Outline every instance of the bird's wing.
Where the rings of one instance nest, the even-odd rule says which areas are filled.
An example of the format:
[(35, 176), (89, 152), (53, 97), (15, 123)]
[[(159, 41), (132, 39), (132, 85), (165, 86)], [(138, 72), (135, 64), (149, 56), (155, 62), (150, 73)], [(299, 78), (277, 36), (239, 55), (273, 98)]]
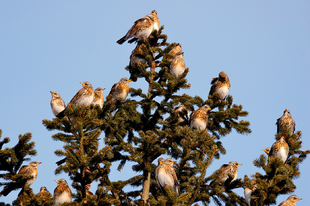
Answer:
[(118, 83), (115, 83), (112, 87), (110, 92), (109, 95), (112, 94), (113, 96), (113, 94), (116, 90), (118, 86)]
[(280, 127), (280, 118), (278, 118), (276, 123), (277, 127), (277, 133), (279, 133)]

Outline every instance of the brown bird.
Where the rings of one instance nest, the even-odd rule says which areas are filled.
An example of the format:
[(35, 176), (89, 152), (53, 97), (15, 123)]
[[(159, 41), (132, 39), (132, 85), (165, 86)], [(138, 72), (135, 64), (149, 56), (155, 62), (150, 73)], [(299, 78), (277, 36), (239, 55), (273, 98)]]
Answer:
[(303, 199), (299, 198), (295, 195), (291, 195), (291, 196), (287, 198), (288, 199), (284, 201), (279, 204), (279, 206), (295, 206), (297, 201), (301, 200)]
[(223, 71), (219, 73), (219, 77), (215, 78), (211, 81), (211, 85), (212, 85), (210, 90), (209, 95), (213, 95), (215, 91), (216, 92), (220, 95), (220, 99), (223, 100), (224, 100), (228, 93), (231, 85), (230, 86), (230, 81), (227, 74)]
[(196, 110), (192, 112), (191, 116), (190, 117), (190, 127), (193, 129), (203, 130), (207, 128), (208, 120), (208, 111), (212, 110), (211, 109), (209, 105), (203, 105), (203, 106)]
[(130, 39), (132, 39), (127, 42), (131, 43), (135, 41), (137, 41), (137, 39), (146, 38), (148, 38), (150, 34), (151, 34), (153, 30), (159, 28), (159, 20), (157, 16), (157, 12), (155, 10), (150, 14), (146, 15), (146, 16), (135, 21), (134, 24), (129, 30), (124, 37), (123, 37), (116, 42), (119, 44), (123, 44), (126, 40)]
[(72, 201), (72, 196), (71, 191), (66, 181), (67, 180), (61, 179), (57, 180), (54, 181), (57, 183), (57, 186), (54, 191), (53, 202), (53, 206), (57, 206), (62, 204), (64, 203), (68, 203)]
[(162, 192), (165, 193), (164, 189), (165, 185), (167, 185), (171, 186), (176, 194), (179, 195), (180, 193), (179, 185), (177, 176), (173, 167), (173, 165), (175, 162), (170, 158), (167, 159), (161, 163), (159, 158), (159, 164), (157, 168), (156, 167), (155, 176), (156, 180)]
[(277, 127), (277, 133), (281, 133), (287, 129), (289, 135), (292, 135), (294, 133), (295, 129), (295, 122), (291, 115), (289, 110), (286, 109), (284, 112), (284, 113), (279, 119), (278, 118), (276, 123)]
[(52, 98), (50, 104), (51, 104), (51, 108), (54, 115), (56, 116), (66, 108), (65, 102), (64, 101), (60, 96), (58, 92), (54, 92), (50, 91), (51, 95), (52, 93)]
[[(172, 48), (168, 54), (167, 60), (170, 62), (172, 61), (177, 53), (182, 52), (182, 48), (181, 44), (177, 43), (179, 44), (176, 44), (176, 46)], [(171, 56), (173, 57), (170, 57)]]
[(178, 52), (175, 56), (173, 60), (171, 61), (170, 68), (170, 73), (175, 79), (179, 79), (184, 72), (186, 68), (185, 62), (183, 58), (183, 56), (184, 52)]
[(37, 197), (45, 199), (52, 198), (53, 196), (47, 189), (46, 187), (41, 187), (40, 190), (40, 192), (36, 195)]
[(283, 162), (284, 163), (285, 163), (288, 157), (289, 153), (289, 146), (284, 139), (283, 135), (280, 139), (273, 144), (269, 153), (269, 156), (272, 156), (280, 158)]
[(174, 109), (174, 113), (178, 114), (179, 118), (178, 119), (178, 123), (186, 122), (188, 124), (190, 117), (190, 112), (182, 103), (181, 105), (175, 108)]
[(103, 89), (99, 87), (95, 89), (94, 94), (94, 98), (92, 104), (92, 105), (96, 106), (97, 104), (101, 109), (103, 108), (104, 100), (103, 92), (105, 89), (104, 87)]
[(269, 157), (269, 154), (271, 149), (272, 148), (268, 147), (264, 149), (262, 149)]
[(81, 83), (83, 87), (77, 93), (72, 99), (70, 102), (71, 103), (76, 106), (89, 106), (93, 102), (94, 96), (94, 91), (92, 86), (91, 83), (90, 83), (86, 81), (86, 82)]
[(135, 49), (132, 52), (130, 57), (130, 61), (129, 64), (131, 65), (139, 63), (143, 64), (147, 63), (146, 62), (145, 58), (142, 58), (139, 54), (143, 53), (142, 46), (142, 44), (137, 44)]
[[(233, 178), (230, 182), (230, 183), (234, 181), (237, 177), (238, 173), (238, 167), (242, 165), (235, 161), (232, 161), (228, 163), (230, 164), (223, 164), (219, 170), (217, 171), (218, 173), (218, 177), (216, 178), (220, 180), (220, 184), (224, 184), (229, 177), (230, 174)], [(211, 184), (212, 186), (214, 183), (214, 181), (212, 181)]]
[(249, 206), (251, 206), (250, 201), (251, 203), (251, 195), (253, 191), (254, 193), (255, 189), (256, 191), (257, 185), (254, 181), (253, 179), (251, 180), (250, 181), (253, 186), (253, 189), (247, 188), (249, 187), (244, 188), (244, 192), (245, 200), (248, 205)]
[(109, 95), (112, 94), (112, 99), (113, 101), (117, 101), (118, 100), (123, 101), (127, 98), (129, 91), (130, 88), (128, 84), (131, 80), (126, 78), (122, 78), (119, 82), (114, 84), (110, 91)]

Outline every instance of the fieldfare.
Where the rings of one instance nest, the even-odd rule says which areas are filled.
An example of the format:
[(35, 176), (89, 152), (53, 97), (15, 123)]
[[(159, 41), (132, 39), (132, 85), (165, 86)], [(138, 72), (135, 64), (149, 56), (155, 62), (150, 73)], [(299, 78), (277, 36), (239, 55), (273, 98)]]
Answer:
[(276, 125), (277, 123), (277, 133), (282, 133), (282, 132), (287, 130), (284, 129), (287, 129), (289, 135), (292, 135), (294, 133), (295, 129), (295, 122), (291, 115), (289, 110), (285, 110), (283, 115), (278, 119), (277, 120)]
[(168, 185), (172, 187), (174, 191), (178, 195), (180, 194), (179, 185), (178, 181), (173, 165), (175, 162), (170, 158), (167, 159), (161, 163), (160, 162), (160, 157), (158, 167), (156, 168), (155, 175), (156, 180), (162, 192), (165, 194), (164, 189), (165, 185)]
[[(235, 161), (231, 161), (227, 166), (227, 164), (223, 164), (218, 171), (218, 175), (217, 179), (219, 180), (221, 184), (224, 184), (229, 177), (229, 175), (233, 177), (233, 179), (229, 182), (233, 182), (237, 177), (238, 173), (238, 167), (242, 165)], [(212, 186), (214, 183), (214, 181), (212, 181), (211, 184)]]
[(139, 63), (143, 64), (147, 63), (146, 62), (145, 58), (140, 57), (138, 54), (143, 52), (142, 48), (142, 44), (137, 44), (136, 48), (133, 50), (130, 56), (130, 60), (129, 64), (131, 65)]
[(254, 183), (254, 180), (250, 180), (251, 184), (254, 184), (253, 188), (254, 189), (246, 188), (248, 187), (244, 188), (244, 192), (245, 200), (248, 205), (249, 206), (251, 206), (250, 201), (251, 203), (251, 196), (252, 192), (253, 192), (255, 191), (257, 186), (256, 183)]
[(127, 42), (131, 43), (137, 40), (138, 39), (144, 38), (148, 38), (154, 29), (157, 29), (158, 31), (159, 25), (159, 20), (157, 16), (157, 12), (155, 10), (150, 14), (146, 15), (146, 16), (135, 21), (134, 24), (129, 30), (124, 37), (123, 37), (116, 42), (119, 44), (123, 44), (126, 40), (130, 39), (132, 39)]
[(67, 180), (61, 179), (57, 180), (54, 181), (57, 183), (57, 186), (54, 191), (53, 202), (53, 206), (57, 206), (63, 204), (63, 203), (67, 203), (72, 201), (72, 196), (71, 191), (66, 181)]
[(269, 155), (271, 149), (272, 148), (268, 147), (264, 149), (262, 149), (267, 155), (268, 157)]
[(104, 87), (103, 89), (98, 87), (98, 88), (95, 89), (94, 98), (92, 104), (94, 106), (98, 105), (101, 109), (103, 108), (104, 100), (103, 92), (105, 89)]
[(288, 199), (284, 201), (279, 204), (279, 206), (295, 206), (297, 201), (301, 200), (303, 199), (299, 198), (295, 195), (291, 195), (291, 196), (287, 198)]
[[(182, 52), (182, 48), (181, 44), (177, 43), (179, 44), (176, 44), (176, 46), (172, 48), (168, 54), (169, 55), (167, 58), (168, 61), (171, 62), (177, 53)], [(172, 57), (170, 57), (171, 54)]]
[(92, 86), (91, 83), (87, 82), (81, 82), (81, 83), (83, 86), (72, 99), (70, 102), (71, 103), (76, 106), (89, 106), (93, 102), (94, 96), (94, 91)]
[(277, 157), (279, 158), (285, 163), (288, 157), (289, 153), (289, 146), (286, 142), (283, 136), (279, 139), (279, 140), (274, 143), (271, 148), (269, 154), (269, 156)]
[(41, 186), (40, 191), (37, 195), (37, 197), (45, 199), (52, 198), (53, 196), (47, 189), (46, 187), (42, 187)]
[(190, 117), (190, 112), (182, 103), (181, 105), (175, 108), (174, 109), (174, 113), (178, 114), (179, 118), (178, 119), (178, 123), (186, 122), (188, 124)]
[(207, 114), (211, 109), (209, 105), (203, 105), (203, 106), (196, 110), (192, 112), (191, 116), (190, 117), (190, 127), (193, 129), (203, 130), (207, 128), (208, 118), (208, 114)]
[(54, 92), (50, 91), (51, 95), (52, 93), (52, 98), (50, 104), (51, 104), (51, 108), (54, 115), (56, 116), (66, 108), (65, 102), (64, 101), (60, 96), (58, 92)]
[(128, 84), (131, 80), (126, 78), (122, 78), (119, 82), (114, 84), (110, 91), (109, 95), (112, 94), (112, 100), (114, 101), (119, 100), (123, 101), (127, 98), (129, 91), (130, 88)]
[(211, 84), (212, 85), (210, 90), (209, 95), (213, 95), (215, 91), (216, 92), (219, 94), (221, 100), (224, 100), (228, 93), (230, 88), (230, 81), (227, 74), (223, 71), (219, 73), (219, 77), (215, 78), (212, 79)]
[(183, 56), (184, 52), (178, 52), (175, 56), (171, 62), (170, 67), (170, 73), (175, 79), (179, 79), (184, 72), (186, 67), (185, 64), (185, 60), (184, 62)]

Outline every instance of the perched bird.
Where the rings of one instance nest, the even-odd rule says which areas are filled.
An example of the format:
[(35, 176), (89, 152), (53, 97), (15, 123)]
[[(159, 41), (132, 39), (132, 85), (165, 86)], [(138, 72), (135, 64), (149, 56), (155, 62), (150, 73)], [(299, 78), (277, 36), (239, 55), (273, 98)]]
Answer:
[(185, 67), (185, 62), (183, 58), (183, 56), (184, 52), (178, 52), (175, 56), (171, 62), (170, 67), (170, 73), (175, 79), (179, 79), (182, 74), (184, 73), (186, 66)]
[(190, 118), (190, 111), (182, 104), (178, 106), (179, 107), (174, 108), (174, 113), (178, 114), (179, 118), (178, 119), (178, 123), (180, 123), (184, 122), (188, 123)]
[(297, 201), (301, 200), (303, 199), (299, 198), (295, 195), (291, 195), (291, 196), (287, 198), (288, 199), (284, 201), (279, 204), (279, 206), (295, 206)]
[(164, 162), (164, 158), (159, 158), (158, 161), (158, 166), (162, 164)]
[(104, 87), (103, 89), (99, 87), (95, 89), (94, 98), (92, 104), (92, 105), (97, 106), (95, 105), (99, 105), (100, 108), (103, 108), (104, 100), (103, 92), (105, 89)]
[(291, 115), (289, 110), (285, 110), (283, 115), (278, 119), (277, 120), (276, 124), (277, 126), (277, 133), (282, 133), (282, 132), (287, 130), (284, 129), (287, 129), (289, 135), (292, 135), (294, 133), (295, 129), (295, 122)]
[(212, 85), (210, 90), (209, 95), (213, 95), (215, 91), (216, 92), (220, 95), (220, 99), (223, 100), (224, 100), (228, 93), (230, 88), (230, 81), (227, 74), (223, 71), (219, 73), (219, 77), (215, 78), (212, 79), (211, 84)]
[(174, 191), (178, 195), (180, 194), (179, 185), (178, 181), (173, 165), (175, 162), (170, 158), (166, 159), (165, 161), (161, 162), (163, 159), (160, 158), (158, 161), (159, 163), (158, 167), (156, 168), (155, 175), (156, 180), (162, 192), (165, 193), (164, 190), (165, 185), (168, 185), (172, 187)]
[(50, 91), (51, 95), (52, 93), (52, 98), (50, 104), (51, 104), (51, 108), (54, 115), (56, 116), (66, 108), (65, 102), (64, 101), (60, 96), (58, 92), (54, 92)]
[[(232, 182), (237, 178), (238, 172), (238, 167), (242, 165), (235, 161), (231, 161), (227, 166), (227, 164), (223, 164), (221, 167), (217, 172), (218, 172), (218, 176), (217, 179), (219, 179), (221, 184), (224, 184), (229, 177), (230, 174), (233, 178), (230, 182)], [(212, 181), (211, 184), (212, 186), (214, 183), (214, 181)]]
[[(0, 196), (2, 195), (7, 196), (11, 191), (24, 187), (24, 185), (25, 185), (29, 186), (33, 184), (37, 177), (38, 173), (38, 167), (41, 162), (32, 161), (29, 165), (25, 165), (21, 167), (18, 173), (20, 175), (31, 176), (31, 178), (26, 181), (26, 183), (23, 182), (23, 184), (20, 182), (13, 181), (13, 182), (5, 186), (3, 190), (1, 191)], [(21, 192), (20, 191), (19, 196), (22, 195), (23, 191), (22, 189)]]
[(146, 62), (145, 58), (140, 57), (138, 54), (143, 52), (142, 49), (142, 44), (137, 44), (135, 49), (132, 52), (130, 56), (130, 60), (129, 64), (131, 65), (139, 63), (143, 64), (147, 63)]
[(53, 206), (57, 206), (63, 204), (63, 203), (67, 203), (72, 201), (72, 196), (71, 191), (66, 181), (67, 180), (61, 179), (57, 180), (54, 181), (57, 183), (57, 186), (54, 191), (53, 202)]
[(42, 187), (41, 186), (40, 191), (37, 195), (37, 197), (45, 199), (50, 198), (54, 197), (53, 196), (47, 189), (46, 187)]
[(83, 88), (80, 89), (75, 96), (71, 99), (70, 103), (71, 103), (76, 106), (89, 106), (93, 102), (94, 96), (94, 91), (92, 86), (91, 83), (90, 83), (86, 81), (86, 82), (81, 83), (83, 87)]
[(182, 48), (181, 44), (177, 43), (179, 44), (176, 44), (176, 46), (172, 48), (168, 54), (169, 55), (173, 56), (172, 57), (168, 56), (167, 59), (170, 63), (174, 58), (177, 53), (182, 52)]
[(250, 180), (251, 183), (255, 185), (253, 187), (253, 189), (247, 188), (249, 187), (244, 188), (244, 192), (245, 200), (248, 205), (249, 206), (251, 206), (250, 201), (251, 203), (251, 196), (252, 192), (253, 192), (255, 191), (257, 186), (255, 182), (254, 184), (254, 182), (254, 180)]
[(284, 163), (285, 163), (288, 157), (289, 153), (289, 146), (286, 142), (283, 136), (279, 139), (279, 140), (274, 143), (271, 148), (269, 154), (269, 156), (272, 156), (280, 158), (283, 162)]
[(211, 109), (209, 105), (203, 105), (203, 106), (196, 110), (192, 112), (191, 116), (190, 117), (190, 127), (193, 129), (203, 130), (206, 129), (208, 121), (208, 114), (207, 114)]
[(157, 12), (155, 10), (150, 14), (146, 15), (146, 16), (135, 21), (134, 24), (129, 30), (124, 37), (123, 37), (116, 42), (119, 44), (123, 44), (126, 40), (130, 39), (132, 39), (127, 42), (131, 43), (137, 40), (138, 39), (144, 38), (148, 38), (154, 29), (159, 29), (159, 20), (157, 16)]
[(271, 149), (272, 148), (268, 147), (264, 149), (262, 149), (269, 157), (269, 154)]
[(126, 78), (122, 78), (119, 82), (114, 84), (110, 91), (109, 95), (112, 94), (112, 100), (114, 101), (119, 100), (124, 101), (128, 95), (129, 91), (130, 88), (128, 84), (131, 80)]

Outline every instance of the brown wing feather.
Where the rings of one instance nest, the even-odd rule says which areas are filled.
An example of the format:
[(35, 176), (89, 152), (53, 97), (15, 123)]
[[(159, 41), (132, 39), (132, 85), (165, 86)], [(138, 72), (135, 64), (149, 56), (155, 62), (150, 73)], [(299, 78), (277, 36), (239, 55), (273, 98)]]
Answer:
[(115, 83), (112, 87), (110, 92), (109, 95), (112, 94), (112, 96), (115, 91), (118, 85), (118, 83)]

